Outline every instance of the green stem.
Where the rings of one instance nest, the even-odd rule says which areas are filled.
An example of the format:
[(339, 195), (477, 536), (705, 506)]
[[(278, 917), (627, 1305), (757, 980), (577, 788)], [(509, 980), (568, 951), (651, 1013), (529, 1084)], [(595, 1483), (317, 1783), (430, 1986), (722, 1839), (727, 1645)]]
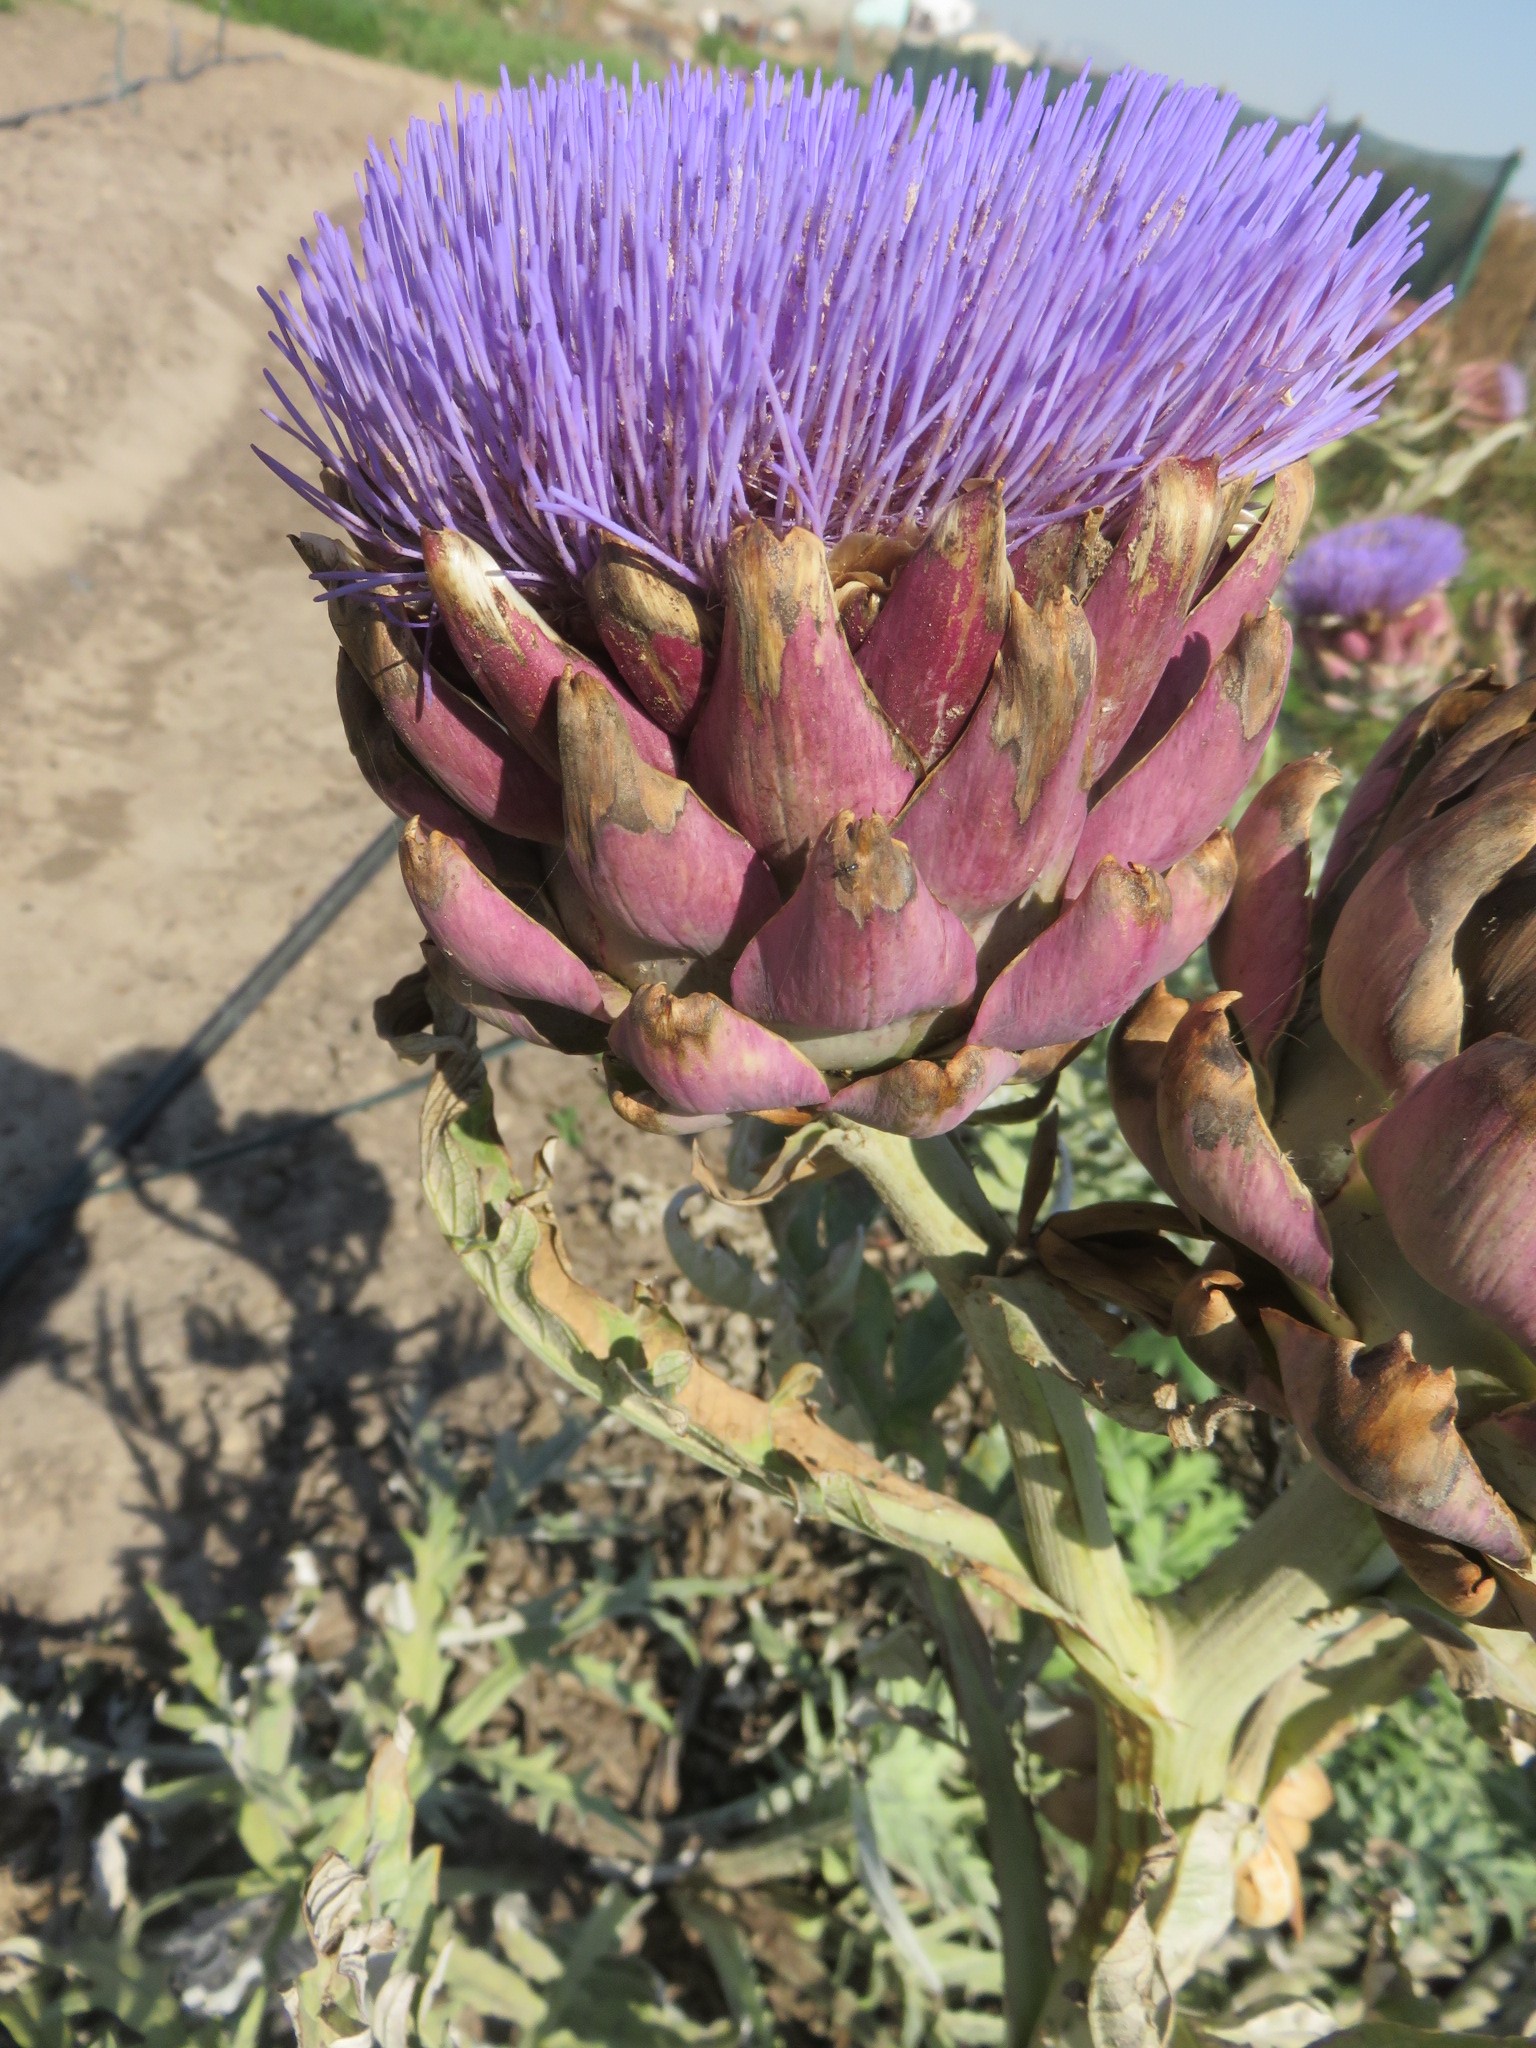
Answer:
[[(988, 1849), (995, 1879), (1004, 1987), (1005, 2048), (1026, 2048), (1051, 1986), (1053, 1963), (1044, 1857), (1033, 1807), (1019, 1785), (1014, 1748), (987, 1640), (967, 1598), (953, 1578), (924, 1562), (912, 1571), (929, 1608), (967, 1746), (972, 1775), (985, 1812)], [(937, 1143), (913, 1146), (892, 1161), (889, 1185), (900, 1188), (903, 1201), (923, 1216), (923, 1245), (931, 1271), (942, 1267), (951, 1287), (961, 1293), (996, 1253), (1006, 1235), (955, 1147)], [(839, 1398), (858, 1408), (866, 1431), (882, 1452), (890, 1450), (852, 1388), (838, 1384), (835, 1367), (827, 1365)]]
[[(1052, 1988), (1033, 2037), (1041, 2048), (1088, 2048), (1082, 2005), (1083, 1991), (1132, 1910), (1148, 1854), (1162, 1846), (1168, 1828), (1186, 1845), (1202, 1815), (1225, 1799), (1230, 1747), (1200, 1725), (1144, 1717), (1101, 1697), (1099, 1701), (1098, 1824), (1087, 1890), (1071, 1934), (1059, 1958)], [(1227, 1930), (1218, 1912), (1207, 1931), (1212, 1943)]]
[(1065, 1611), (1083, 1618), (1084, 1634), (1063, 1633), (1064, 1643), (1087, 1677), (1134, 1712), (1155, 1714), (1164, 1658), (1161, 1632), (1152, 1611), (1132, 1593), (1110, 1526), (1092, 1432), (1080, 1395), (1059, 1369), (1043, 1326), (1052, 1330), (1070, 1313), (1029, 1273), (1000, 1282), (990, 1275), (1009, 1237), (957, 1147), (948, 1138), (912, 1141), (862, 1126), (838, 1125), (831, 1141), (841, 1156), (864, 1175), (943, 1289), (979, 1358), (1009, 1446), (1031, 1564), (1041, 1583)]
[[(1372, 1580), (1381, 1549), (1370, 1515), (1310, 1469), (1199, 1579), (1171, 1599), (1150, 1604), (1134, 1596), (1110, 1527), (1092, 1428), (1078, 1387), (1065, 1371), (1093, 1380), (1097, 1343), (1034, 1270), (996, 1277), (1010, 1231), (986, 1201), (960, 1150), (948, 1139), (911, 1142), (864, 1127), (833, 1124), (830, 1144), (866, 1177), (952, 1304), (980, 1362), (1010, 1447), (1025, 1545), (992, 1519), (900, 1476), (789, 1396), (767, 1403), (714, 1375), (690, 1352), (683, 1331), (648, 1297), (621, 1311), (581, 1285), (565, 1266), (546, 1197), (517, 1187), (494, 1128), (484, 1070), (469, 1041), (443, 1053), (423, 1111), (423, 1181), (428, 1200), (459, 1259), (510, 1329), (568, 1382), (718, 1470), (923, 1557), (986, 1812), (1004, 1923), (1009, 2041), (1052, 2040), (1074, 2032), (1082, 2012), (1072, 1988), (1119, 1929), (1143, 1855), (1159, 1837), (1158, 1801), (1178, 1831), (1229, 1795), (1234, 1746), (1246, 1715), (1289, 1670), (1314, 1658), (1355, 1618), (1344, 1610)], [(1051, 1988), (1037, 1835), (1021, 1792), (988, 1661), (965, 1632), (975, 1618), (948, 1578), (959, 1570), (1048, 1618), (1097, 1695), (1103, 1731), (1100, 1828), (1088, 1905)]]
[(1023, 1608), (1068, 1625), (1076, 1620), (1031, 1576), (1016, 1538), (991, 1517), (893, 1472), (863, 1447), (840, 1436), (796, 1398), (761, 1399), (715, 1374), (689, 1351), (687, 1335), (666, 1313), (642, 1298), (632, 1310), (621, 1310), (576, 1280), (566, 1265), (543, 1188), (519, 1189), (496, 1133), (484, 1067), (471, 1045), (443, 1055), (421, 1111), (423, 1189), (441, 1230), (469, 1276), (511, 1331), (567, 1383), (719, 1472), (793, 1502), (800, 1515), (827, 1519), (922, 1557), (943, 1572), (965, 1572)]
[(990, 1203), (960, 1149), (947, 1137), (914, 1140), (838, 1120), (832, 1126), (830, 1143), (840, 1157), (863, 1174), (902, 1227), (904, 1235), (955, 1305), (976, 1276), (990, 1271), (1010, 1242), (1009, 1230)]
[(1062, 1640), (1088, 1679), (1133, 1713), (1160, 1719), (1167, 1658), (1163, 1631), (1155, 1610), (1133, 1593), (1111, 1526), (1093, 1432), (1081, 1395), (1056, 1366), (1057, 1350), (1042, 1329), (1049, 1319), (1071, 1316), (1035, 1276), (1027, 1273), (1002, 1281), (972, 1285), (961, 1308), (961, 1319), (981, 1364), (1009, 1444), (1030, 1560), (1043, 1586), (1071, 1589), (1061, 1604), (1088, 1624), (1088, 1640)]
[(1390, 1561), (1370, 1511), (1347, 1495), (1315, 1465), (1307, 1465), (1284, 1492), (1203, 1573), (1163, 1604), (1172, 1634), (1181, 1716), (1209, 1730), (1213, 1740), (1230, 1741), (1247, 1711), (1293, 1667), (1317, 1655), (1354, 1618), (1349, 1609), (1361, 1593), (1390, 1575)]
[(1048, 1995), (1053, 1969), (1045, 1863), (1033, 1808), (1018, 1783), (1014, 1750), (986, 1640), (964, 1594), (952, 1581), (925, 1566), (923, 1576), (967, 1744), (974, 1780), (985, 1810), (988, 1845), (996, 1881), (1004, 1981), (1004, 2023), (1006, 2048), (1025, 2048)]
[(1435, 1670), (1433, 1656), (1419, 1632), (1406, 1619), (1379, 1611), (1367, 1614), (1307, 1664), (1294, 1666), (1266, 1693), (1245, 1721), (1229, 1774), (1229, 1796), (1256, 1805), (1285, 1771), (1315, 1753), (1340, 1727), (1415, 1690)]

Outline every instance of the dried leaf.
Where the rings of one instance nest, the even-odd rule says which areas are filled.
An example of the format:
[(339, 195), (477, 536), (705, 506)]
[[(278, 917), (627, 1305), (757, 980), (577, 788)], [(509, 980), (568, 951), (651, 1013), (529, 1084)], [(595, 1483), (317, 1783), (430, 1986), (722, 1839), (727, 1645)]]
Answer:
[(1369, 1348), (1352, 1339), (1339, 1339), (1275, 1310), (1265, 1310), (1262, 1317), (1276, 1349), (1291, 1417), (1311, 1453), (1345, 1489), (1383, 1513), (1423, 1531), (1519, 1567), (1529, 1563), (1530, 1549), (1511, 1510), (1485, 1479), (1455, 1425), (1457, 1401), (1454, 1375), (1415, 1359), (1408, 1335)]

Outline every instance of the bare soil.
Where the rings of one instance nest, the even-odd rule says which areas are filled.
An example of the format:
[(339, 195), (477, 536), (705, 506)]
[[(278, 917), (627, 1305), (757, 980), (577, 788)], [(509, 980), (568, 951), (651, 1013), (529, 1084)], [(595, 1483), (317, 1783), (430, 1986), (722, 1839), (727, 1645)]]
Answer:
[[(9, 569), (0, 593), (0, 787), (10, 824), (10, 883), (0, 897), (0, 1232), (12, 1224), (378, 829), (383, 816), (356, 776), (333, 713), (333, 644), (284, 537), (299, 508), (253, 457), (267, 348), (257, 285), (281, 282), (286, 257), (318, 207), (345, 212), (365, 142), (438, 105), (440, 83), (260, 31), (230, 31), (230, 55), (261, 58), (0, 135), (0, 552)], [(405, 1415), (434, 1400), (467, 1437), (518, 1418), (547, 1427), (552, 1383), (525, 1369), (442, 1248), (415, 1186), (415, 1099), (404, 1099), (290, 1142), (94, 1197), (0, 1303), (0, 1610), (22, 1626), (68, 1633), (132, 1614), (135, 1585), (154, 1575), (203, 1612), (262, 1597), (302, 1539), (355, 1584), (391, 1531), (388, 1455)], [(393, 1085), (403, 1072), (370, 1029), (371, 998), (415, 964), (416, 926), (390, 870), (376, 880), (162, 1121), (135, 1158), (160, 1166)], [(499, 1063), (499, 1111), (513, 1151), (531, 1155), (557, 1109), (574, 1111), (585, 1144), (567, 1155), (558, 1190), (577, 1266), (612, 1290), (669, 1267), (659, 1226), (663, 1199), (687, 1174), (682, 1151), (618, 1123), (585, 1064), (524, 1048)], [(58, 3), (0, 16), (0, 111), (95, 90), (114, 73), (114, 20)], [(149, 5), (127, 17), (126, 70), (165, 68), (168, 16)], [(178, 12), (183, 63), (209, 46), (208, 16)], [(756, 1542), (780, 1544), (786, 1520), (766, 1506)]]

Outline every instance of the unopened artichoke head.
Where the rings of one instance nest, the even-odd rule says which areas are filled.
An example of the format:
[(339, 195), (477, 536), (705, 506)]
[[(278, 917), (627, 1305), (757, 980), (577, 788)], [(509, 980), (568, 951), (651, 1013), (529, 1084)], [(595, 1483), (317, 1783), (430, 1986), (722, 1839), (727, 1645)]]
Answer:
[(1536, 682), (1504, 689), (1480, 671), (1450, 685), (1403, 720), (1352, 791), (1314, 894), (1308, 894), (1310, 818), (1338, 774), (1322, 756), (1288, 764), (1256, 796), (1236, 829), (1237, 875), (1231, 900), (1210, 941), (1219, 992), (1190, 1002), (1153, 989), (1116, 1031), (1109, 1064), (1121, 1125), (1150, 1173), (1216, 1248), (1175, 1300), (1172, 1320), (1191, 1356), (1221, 1384), (1292, 1422), (1315, 1460), (1375, 1512), (1405, 1571), (1439, 1604), (1464, 1620), (1536, 1627), (1529, 1535), (1536, 1512)]

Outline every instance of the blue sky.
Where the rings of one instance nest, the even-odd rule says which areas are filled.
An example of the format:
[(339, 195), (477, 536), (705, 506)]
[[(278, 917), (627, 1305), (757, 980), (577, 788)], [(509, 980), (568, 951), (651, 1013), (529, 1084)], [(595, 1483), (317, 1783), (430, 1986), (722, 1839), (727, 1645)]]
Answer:
[(1253, 104), (1284, 115), (1303, 116), (1323, 103), (1339, 119), (1360, 118), (1386, 135), (1431, 148), (1494, 156), (1520, 146), (1527, 155), (1512, 190), (1536, 200), (1536, 0), (1241, 0), (983, 0), (984, 17), (1025, 42), (1043, 42), (1056, 54), (1128, 62), (1233, 89)]

